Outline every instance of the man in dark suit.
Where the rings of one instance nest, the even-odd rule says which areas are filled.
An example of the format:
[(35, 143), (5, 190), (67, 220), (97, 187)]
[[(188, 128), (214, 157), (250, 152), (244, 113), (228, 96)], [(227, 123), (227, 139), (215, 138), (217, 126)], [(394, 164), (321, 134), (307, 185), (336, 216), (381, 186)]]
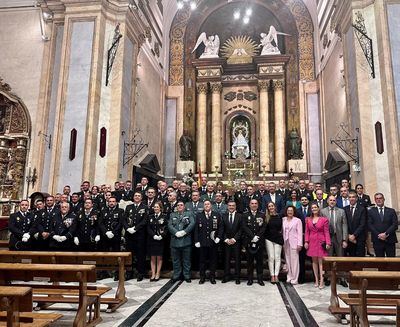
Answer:
[(328, 205), (327, 201), (324, 198), (323, 200), (324, 194), (324, 193), (321, 189), (315, 191), (316, 199), (312, 202), (315, 203), (316, 203), (320, 209), (320, 210), (327, 207)]
[(126, 201), (131, 201), (133, 200), (134, 190), (132, 188), (132, 182), (129, 180), (128, 179), (125, 183), (125, 189), (123, 190), (123, 194), (122, 199)]
[(396, 235), (396, 231), (398, 228), (398, 218), (394, 209), (384, 206), (385, 199), (383, 193), (376, 193), (374, 196), (376, 207), (372, 207), (368, 212), (368, 227), (371, 232), (374, 250), (377, 257), (395, 257), (395, 245), (398, 241)]
[(156, 202), (156, 192), (155, 188), (151, 187), (149, 187), (146, 193), (146, 200), (145, 205), (147, 206), (147, 210), (149, 215), (154, 213), (154, 212), (153, 208)]
[(249, 207), (251, 200), (253, 200), (254, 199), (258, 201), (260, 207), (260, 199), (258, 194), (256, 192), (255, 194), (254, 186), (252, 185), (248, 185), (247, 188), (247, 193), (245, 197), (244, 196), (243, 204), (244, 212), (246, 212), (250, 211), (250, 207)]
[(276, 191), (282, 198), (285, 204), (288, 199), (290, 195), (290, 193), (286, 186), (285, 180), (281, 179), (283, 180), (279, 180), (279, 182), (278, 189)]
[(240, 189), (234, 193), (234, 199), (236, 203), (237, 210), (239, 213), (243, 213), (244, 211), (244, 200), (246, 196), (247, 191), (246, 190), (247, 187), (246, 182), (242, 181), (241, 181), (239, 185)]
[(345, 187), (341, 187), (340, 190), (340, 197), (339, 195), (336, 199), (337, 204), (336, 204), (338, 208), (344, 209), (343, 208), (349, 205), (349, 190)]
[[(300, 200), (301, 202), (301, 208), (297, 209), (297, 212), (296, 217), (297, 217), (302, 220), (303, 242), (304, 244), (305, 225), (305, 221), (307, 217), (311, 217), (311, 208), (309, 199), (307, 195), (303, 195)], [(305, 269), (306, 251), (304, 247), (303, 246), (299, 253), (299, 275), (298, 280), (299, 284), (303, 284), (305, 281)]]
[(261, 211), (264, 212), (267, 210), (267, 206), (269, 202), (271, 202), (275, 203), (277, 213), (281, 213), (283, 210), (285, 206), (285, 204), (281, 195), (279, 195), (276, 191), (276, 186), (274, 182), (269, 183), (269, 193), (265, 194), (261, 202)]
[(366, 194), (364, 194), (364, 188), (362, 184), (358, 184), (356, 185), (356, 189), (358, 200), (358, 204), (359, 204), (365, 207), (369, 207), (373, 204), (371, 204), (370, 196)]
[(234, 275), (236, 284), (240, 284), (240, 253), (241, 247), (240, 243), (241, 233), (241, 222), (242, 216), (236, 210), (236, 203), (232, 200), (228, 202), (228, 212), (222, 216), (224, 235), (223, 234), (224, 248), (224, 276), (222, 280), (222, 284), (228, 282), (230, 278), (230, 266), (231, 258), (233, 255), (234, 261), (235, 272)]
[(349, 238), (348, 246), (345, 250), (346, 256), (356, 257), (365, 257), (365, 238), (366, 234), (365, 232), (367, 221), (367, 210), (362, 206), (357, 203), (357, 195), (355, 191), (349, 191), (349, 199), (350, 205), (344, 208), (347, 220), (348, 230), (348, 240)]
[(204, 211), (197, 214), (194, 231), (194, 237), (195, 247), (200, 249), (200, 279), (199, 284), (204, 284), (205, 280), (206, 264), (208, 262), (210, 273), (210, 284), (216, 284), (215, 275), (217, 263), (218, 245), (223, 236), (223, 226), (221, 216), (216, 212), (212, 211), (212, 205), (210, 200), (204, 200)]

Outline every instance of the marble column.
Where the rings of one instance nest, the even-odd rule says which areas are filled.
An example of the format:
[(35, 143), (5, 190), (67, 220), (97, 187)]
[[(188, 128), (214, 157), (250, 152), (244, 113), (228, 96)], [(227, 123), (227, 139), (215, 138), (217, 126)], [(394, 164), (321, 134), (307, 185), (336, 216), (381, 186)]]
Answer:
[(207, 139), (207, 131), (206, 127), (207, 121), (206, 113), (207, 109), (207, 92), (208, 88), (207, 83), (197, 83), (197, 126), (196, 130), (197, 150), (197, 165), (200, 164), (202, 172), (206, 172), (206, 161)]
[(260, 151), (259, 149), (260, 157), (260, 165), (261, 167), (265, 165), (265, 171), (270, 172), (271, 170), (270, 164), (269, 143), (269, 110), (268, 103), (269, 105), (268, 94), (269, 80), (260, 80), (258, 85), (259, 89), (259, 99), (260, 103), (259, 106), (260, 136), (259, 141), (260, 139)]
[(285, 149), (286, 127), (286, 121), (284, 103), (284, 98), (283, 100), (284, 92), (284, 80), (274, 80), (273, 84), (274, 92), (274, 105), (275, 123), (274, 130), (275, 128), (274, 138), (275, 150), (274, 148), (275, 158), (275, 172), (281, 173), (286, 171)]
[(212, 132), (211, 140), (212, 144), (211, 155), (211, 160), (212, 164), (211, 167), (211, 171), (215, 171), (217, 166), (219, 171), (221, 171), (221, 149), (222, 145), (221, 134), (221, 97), (222, 85), (219, 81), (211, 84), (212, 98), (212, 127), (211, 134)]

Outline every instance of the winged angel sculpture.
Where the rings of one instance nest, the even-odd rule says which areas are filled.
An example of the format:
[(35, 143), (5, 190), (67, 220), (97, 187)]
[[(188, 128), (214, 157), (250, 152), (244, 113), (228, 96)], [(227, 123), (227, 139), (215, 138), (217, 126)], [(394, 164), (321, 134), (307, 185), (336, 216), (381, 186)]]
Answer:
[(204, 32), (202, 33), (201, 33), (197, 40), (196, 44), (192, 52), (193, 53), (198, 47), (201, 43), (204, 43), (205, 47), (205, 51), (201, 54), (199, 58), (219, 58), (218, 54), (220, 45), (220, 40), (218, 35), (211, 35), (207, 37), (206, 33)]
[(277, 35), (284, 35), (289, 36), (291, 35), (282, 32), (278, 32), (275, 28), (275, 27), (271, 25), (268, 34), (262, 33), (260, 35), (261, 39), (260, 43), (258, 47), (262, 47), (261, 55), (279, 54), (281, 53), (278, 47), (278, 42)]

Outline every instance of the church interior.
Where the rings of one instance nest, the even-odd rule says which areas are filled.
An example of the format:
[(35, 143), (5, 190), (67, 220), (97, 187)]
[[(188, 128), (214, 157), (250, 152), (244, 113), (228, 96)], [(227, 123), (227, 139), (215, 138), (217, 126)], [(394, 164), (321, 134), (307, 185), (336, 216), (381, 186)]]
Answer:
[[(332, 186), (341, 195), (344, 179), (350, 194), (360, 185), (374, 204), (377, 196), (384, 195), (385, 213), (393, 207), (396, 220), (400, 209), (400, 98), (400, 0), (0, 0), (0, 299), (0, 326), (47, 326), (108, 326), (337, 326), (344, 323), (353, 326), (400, 325), (400, 260), (394, 256), (389, 263), (371, 255), (359, 260), (324, 261), (325, 273), (329, 272), (330, 286), (313, 285), (313, 261), (305, 258), (305, 283), (285, 283), (288, 259), (282, 251), (282, 265), (278, 283), (248, 284), (221, 283), (225, 243), (218, 246), (217, 284), (198, 285), (198, 263), (192, 261), (192, 283), (174, 280), (170, 255), (158, 280), (125, 278), (125, 270), (136, 270), (138, 246), (133, 248), (131, 257), (102, 254), (94, 255), (55, 255), (52, 251), (26, 253), (26, 257), (8, 253), (10, 217), (19, 211), (26, 198), (33, 213), (37, 201), (47, 204), (47, 197), (62, 196), (67, 185), (71, 192), (82, 194), (82, 207), (86, 207), (84, 181), (97, 186), (97, 191), (117, 199), (117, 209), (128, 211), (115, 193), (117, 185), (132, 184), (132, 195), (120, 197), (132, 205), (135, 193), (145, 189), (144, 178), (157, 194), (163, 181), (179, 195), (181, 184), (196, 185), (202, 198), (201, 187), (211, 184), (224, 193), (227, 209), (240, 192), (242, 186), (277, 185), (294, 181), (298, 196), (290, 205), (301, 204), (303, 181), (310, 189), (310, 205), (316, 199), (314, 185), (321, 185), (325, 200), (329, 200)], [(9, 294), (11, 276), (17, 276), (19, 291), (25, 295)], [(242, 280), (246, 275), (246, 248), (241, 248), (240, 253)], [(386, 271), (387, 275), (357, 277), (357, 271)], [(272, 276), (265, 249), (262, 275)], [(384, 291), (378, 296), (365, 299), (365, 288)], [(51, 282), (47, 292), (32, 282)], [(99, 279), (102, 268), (116, 275)], [(154, 257), (144, 255), (147, 271)], [(40, 264), (54, 264), (54, 269), (41, 270)], [(387, 244), (390, 232), (396, 237), (397, 224), (384, 238)], [(27, 270), (6, 264), (33, 265)], [(192, 255), (201, 251), (193, 240)], [(357, 295), (352, 297), (343, 275)], [(20, 235), (25, 243), (36, 237), (32, 236)], [(90, 264), (98, 270), (77, 270)], [(49, 318), (36, 318), (35, 314), (50, 314)], [(369, 210), (364, 214), (369, 223)]]

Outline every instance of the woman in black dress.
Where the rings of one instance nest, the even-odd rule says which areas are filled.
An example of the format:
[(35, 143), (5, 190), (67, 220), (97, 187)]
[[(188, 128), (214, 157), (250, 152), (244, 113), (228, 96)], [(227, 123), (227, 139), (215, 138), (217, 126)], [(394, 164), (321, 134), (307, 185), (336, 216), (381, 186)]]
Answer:
[(155, 203), (153, 208), (154, 212), (153, 214), (149, 215), (148, 219), (147, 228), (148, 240), (147, 244), (148, 248), (148, 253), (151, 258), (151, 277), (150, 281), (158, 281), (160, 277), (160, 273), (162, 266), (162, 261), (164, 249), (164, 238), (167, 232), (167, 222), (166, 215), (162, 213), (163, 209), (162, 202), (159, 201)]

